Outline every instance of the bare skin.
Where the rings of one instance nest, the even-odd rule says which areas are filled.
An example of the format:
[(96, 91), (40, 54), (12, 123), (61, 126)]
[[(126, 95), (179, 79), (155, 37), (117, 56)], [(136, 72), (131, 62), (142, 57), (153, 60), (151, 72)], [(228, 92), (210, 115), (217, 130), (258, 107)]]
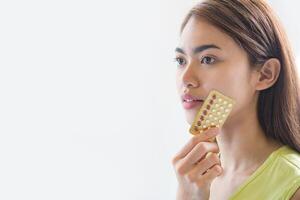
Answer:
[[(206, 97), (211, 89), (215, 89), (233, 98), (237, 102), (226, 122), (217, 135), (217, 141), (218, 147), (214, 147), (203, 138), (199, 140), (199, 145), (193, 145), (201, 150), (196, 150), (189, 148), (190, 151), (184, 150), (188, 157), (175, 156), (173, 162), (179, 183), (177, 199), (187, 200), (192, 199), (206, 200), (209, 199), (228, 199), (231, 195), (267, 158), (272, 152), (283, 145), (267, 138), (259, 124), (256, 110), (259, 91), (269, 88), (276, 82), (280, 71), (280, 62), (276, 59), (270, 59), (264, 65), (257, 68), (250, 66), (247, 54), (232, 38), (212, 25), (203, 20), (191, 18), (182, 32), (178, 47), (185, 52), (176, 51), (176, 56), (180, 62), (178, 63), (177, 78), (177, 88), (180, 95), (186, 93), (201, 97)], [(214, 162), (210, 167), (215, 167), (211, 171), (211, 175), (202, 175), (205, 164), (204, 160), (195, 165), (194, 161), (204, 159), (202, 150), (216, 152), (217, 148), (221, 154), (220, 160), (213, 158)], [(192, 123), (200, 107), (195, 107), (192, 109), (186, 109), (185, 113), (188, 124)], [(199, 46), (207, 45), (213, 44), (220, 48), (209, 48), (195, 54), (194, 49)], [(191, 171), (198, 176), (191, 181), (188, 177)], [(193, 157), (193, 161), (188, 159)]]
[[(173, 159), (173, 163), (176, 173), (179, 184), (177, 195), (177, 199), (185, 200), (208, 199), (209, 195), (211, 182), (219, 175), (220, 175), (222, 171), (219, 158), (216, 153), (218, 153), (219, 149), (216, 143), (210, 142), (208, 141), (219, 133), (219, 129), (210, 129), (203, 134), (193, 137), (189, 141), (182, 149)], [(207, 156), (206, 158), (207, 152), (215, 152)]]

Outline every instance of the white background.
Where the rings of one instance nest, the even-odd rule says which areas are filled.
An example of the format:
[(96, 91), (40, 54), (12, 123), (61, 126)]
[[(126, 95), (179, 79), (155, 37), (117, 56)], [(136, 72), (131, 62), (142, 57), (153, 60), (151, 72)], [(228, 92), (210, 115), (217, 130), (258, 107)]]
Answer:
[[(171, 162), (171, 158), (186, 142), (190, 137), (187, 124), (175, 89), (175, 76), (176, 66), (173, 60), (174, 52), (179, 36), (179, 27), (186, 13), (196, 1), (178, 0), (179, 1), (163, 0), (142, 1), (138, 0), (117, 1), (65, 0), (39, 1), (11, 1), (0, 1), (0, 199), (27, 199), (84, 200), (88, 199), (131, 200), (175, 199), (177, 183)], [(271, 1), (285, 24), (296, 54), (300, 54), (300, 29), (298, 25), (299, 13), (299, 1), (275, 1)]]

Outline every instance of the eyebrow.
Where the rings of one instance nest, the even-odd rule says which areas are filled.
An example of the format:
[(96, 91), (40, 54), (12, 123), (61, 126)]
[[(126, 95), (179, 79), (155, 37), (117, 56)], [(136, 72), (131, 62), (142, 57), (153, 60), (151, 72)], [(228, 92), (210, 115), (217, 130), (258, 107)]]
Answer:
[[(193, 54), (196, 54), (208, 49), (213, 48), (217, 49), (221, 49), (221, 48), (213, 44), (205, 44), (207, 45), (202, 45), (195, 48), (194, 47)], [(184, 50), (178, 47), (175, 49), (175, 52), (180, 52), (178, 53), (186, 54)]]

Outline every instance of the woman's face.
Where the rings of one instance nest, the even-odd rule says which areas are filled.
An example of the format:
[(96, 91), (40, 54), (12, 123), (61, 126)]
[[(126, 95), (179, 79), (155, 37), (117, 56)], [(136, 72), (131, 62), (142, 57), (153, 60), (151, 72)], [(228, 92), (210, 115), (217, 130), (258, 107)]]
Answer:
[(257, 96), (254, 85), (256, 77), (250, 67), (246, 52), (235, 43), (233, 39), (223, 32), (203, 20), (191, 18), (185, 27), (181, 35), (179, 45), (176, 49), (177, 71), (177, 87), (185, 112), (188, 124), (192, 124), (197, 113), (203, 103), (199, 101), (189, 103), (183, 100), (182, 95), (187, 94), (199, 99), (205, 100), (209, 92), (213, 89), (217, 90), (229, 97), (235, 99), (236, 103), (227, 121), (238, 122), (232, 119), (242, 119), (242, 115), (246, 116), (247, 112), (256, 108), (256, 101), (254, 101)]

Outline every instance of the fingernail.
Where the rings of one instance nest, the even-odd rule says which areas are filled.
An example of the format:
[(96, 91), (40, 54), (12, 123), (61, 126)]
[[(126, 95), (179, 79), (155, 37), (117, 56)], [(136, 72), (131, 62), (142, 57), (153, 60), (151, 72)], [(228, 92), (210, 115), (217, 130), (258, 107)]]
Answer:
[(218, 134), (219, 133), (219, 129), (217, 128), (212, 128), (210, 129), (206, 132), (207, 136), (213, 136)]

